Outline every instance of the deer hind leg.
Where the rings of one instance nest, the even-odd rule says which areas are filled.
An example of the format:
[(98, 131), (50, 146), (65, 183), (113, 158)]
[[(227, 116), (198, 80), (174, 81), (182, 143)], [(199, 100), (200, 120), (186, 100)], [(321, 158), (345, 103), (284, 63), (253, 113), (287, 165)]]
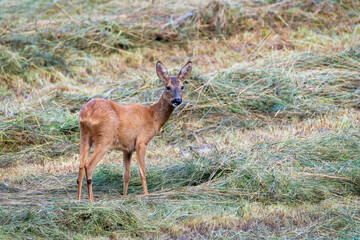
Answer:
[(123, 151), (123, 164), (124, 168), (123, 183), (124, 183), (123, 190), (123, 196), (126, 196), (127, 194), (128, 186), (130, 179), (130, 170), (131, 160), (132, 152)]
[(143, 187), (144, 194), (148, 194), (148, 192), (146, 180), (146, 176), (145, 159), (146, 151), (147, 147), (146, 144), (138, 144), (137, 149), (137, 157), (138, 161), (139, 171), (140, 176)]
[(78, 191), (77, 200), (79, 200), (81, 199), (81, 195), (82, 181), (84, 176), (85, 166), (86, 160), (87, 160), (91, 145), (92, 145), (91, 140), (91, 138), (88, 133), (87, 135), (84, 130), (84, 127), (80, 126), (81, 134), (80, 153), (80, 163), (78, 177), (77, 181), (78, 187)]
[(109, 148), (110, 148), (111, 144), (112, 143), (109, 143), (105, 144), (97, 144), (94, 151), (89, 160), (86, 164), (85, 167), (86, 176), (88, 191), (89, 196), (89, 200), (90, 202), (94, 202), (92, 184), (92, 175), (94, 167), (101, 161)]

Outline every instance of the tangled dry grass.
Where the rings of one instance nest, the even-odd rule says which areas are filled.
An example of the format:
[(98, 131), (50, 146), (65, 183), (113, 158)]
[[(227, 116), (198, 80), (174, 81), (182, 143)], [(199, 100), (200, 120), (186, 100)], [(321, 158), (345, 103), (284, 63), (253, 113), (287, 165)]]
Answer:
[[(360, 68), (360, 32), (359, 3), (354, 1), (212, 1), (179, 3), (167, 1), (23, 1), (17, 3), (5, 0), (0, 11), (0, 237), (5, 238), (51, 238), (72, 239), (101, 238), (173, 238), (177, 239), (224, 238), (262, 239), (295, 238), (359, 238), (360, 146)], [(147, 176), (150, 196), (141, 196), (141, 183), (134, 163), (128, 197), (122, 198), (122, 170), (119, 153), (109, 153), (94, 175), (94, 185), (97, 203), (93, 205), (75, 202), (79, 142), (78, 111), (90, 98), (101, 97), (123, 103), (140, 102), (146, 104), (156, 101), (162, 90), (153, 68), (159, 56), (171, 66), (179, 65), (191, 58), (196, 66), (186, 86), (185, 100), (150, 146), (147, 161)]]

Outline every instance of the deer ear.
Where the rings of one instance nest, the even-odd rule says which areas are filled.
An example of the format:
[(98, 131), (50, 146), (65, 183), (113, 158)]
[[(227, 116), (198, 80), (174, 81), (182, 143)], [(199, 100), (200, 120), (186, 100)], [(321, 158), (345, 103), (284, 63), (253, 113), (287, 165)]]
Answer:
[(190, 61), (186, 63), (182, 68), (179, 73), (177, 77), (180, 81), (184, 81), (185, 79), (189, 78), (191, 73), (192, 67), (192, 62)]
[(162, 81), (165, 84), (163, 85), (167, 85), (168, 81), (169, 81), (169, 77), (168, 72), (165, 66), (159, 61), (156, 64), (156, 71), (158, 76)]

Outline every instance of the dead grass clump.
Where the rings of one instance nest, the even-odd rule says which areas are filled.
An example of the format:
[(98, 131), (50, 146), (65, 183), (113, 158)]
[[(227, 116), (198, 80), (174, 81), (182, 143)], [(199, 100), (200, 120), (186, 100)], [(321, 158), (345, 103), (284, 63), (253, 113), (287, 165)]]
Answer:
[[(75, 203), (57, 203), (49, 205), (22, 206), (20, 209), (7, 207), (0, 210), (0, 232), (2, 236), (13, 238), (58, 238), (65, 239), (97, 237), (106, 237), (121, 238), (125, 237), (142, 238), (190, 238), (194, 239), (203, 238), (241, 238), (245, 239), (264, 238), (290, 238), (295, 236), (300, 239), (306, 239), (310, 236), (316, 238), (326, 237), (331, 238), (355, 238), (359, 235), (358, 226), (360, 220), (356, 217), (359, 213), (355, 205), (350, 205), (337, 199), (320, 205), (310, 205), (306, 204), (300, 205), (301, 209), (294, 207), (286, 207), (282, 205), (263, 205), (255, 203), (236, 201), (214, 201), (210, 199), (206, 201), (199, 201), (189, 200), (175, 201), (165, 197), (164, 198), (138, 199), (126, 198), (122, 200), (101, 202), (94, 205)], [(349, 199), (348, 202), (354, 204), (357, 199)]]
[[(176, 164), (164, 164), (161, 166), (152, 166), (147, 169), (147, 184), (150, 191), (156, 191), (163, 190), (167, 191), (178, 188), (190, 186), (195, 186), (203, 184), (205, 182), (222, 177), (226, 174), (234, 171), (234, 162), (230, 160), (226, 161), (215, 154), (209, 158), (204, 158), (202, 157), (198, 159), (192, 158), (182, 161)], [(121, 192), (123, 187), (122, 176), (123, 168), (117, 164), (104, 166), (94, 175), (94, 188), (99, 190), (106, 186)], [(142, 193), (142, 185), (134, 165), (131, 173), (133, 177), (131, 181), (131, 185), (129, 188), (129, 193)]]
[[(294, 55), (284, 60), (270, 62), (264, 61), (252, 66), (248, 64), (212, 74), (194, 75), (189, 83), (186, 98), (189, 103), (180, 107), (181, 117), (177, 122), (171, 122), (166, 125), (163, 137), (169, 141), (193, 137), (207, 130), (237, 124), (249, 128), (258, 127), (275, 118), (283, 121), (320, 115), (346, 108), (357, 108), (360, 104), (358, 94), (358, 72), (359, 52), (357, 48), (347, 51), (325, 56), (312, 54)], [(53, 91), (38, 103), (34, 105), (30, 103), (30, 109), (6, 116), (2, 116), (0, 136), (2, 140), (3, 152), (18, 151), (25, 146), (48, 145), (49, 149), (48, 153), (52, 156), (52, 144), (55, 142), (60, 145), (77, 143), (78, 131), (78, 124), (77, 113), (86, 102), (95, 96), (77, 95), (59, 91)], [(125, 103), (132, 102), (145, 102), (150, 103), (156, 101), (161, 91), (156, 81), (154, 80), (141, 82), (137, 80), (110, 85), (100, 96)], [(202, 127), (194, 133), (191, 129), (186, 129), (185, 125), (192, 121), (200, 121)], [(77, 149), (75, 144), (72, 148), (63, 148), (68, 150)]]
[[(7, 239), (22, 239), (159, 238), (196, 239), (331, 238), (354, 239), (359, 237), (360, 143), (358, 127), (360, 51), (358, 47), (359, 19), (359, 3), (355, 1), (173, 1), (85, 1), (81, 0), (39, 1), (5, 1), (0, 9), (0, 163), (1, 172), (0, 193), (0, 236)], [(150, 195), (142, 196), (142, 185), (134, 162), (128, 197), (122, 197), (122, 180), (123, 168), (119, 160), (121, 153), (110, 154), (94, 172), (95, 204), (75, 203), (79, 146), (78, 111), (90, 98), (101, 97), (126, 104), (134, 102), (149, 104), (157, 100), (163, 88), (153, 71), (153, 63), (159, 58), (174, 65), (190, 57), (197, 65), (186, 88), (186, 99), (153, 142), (148, 156), (147, 177)], [(82, 201), (87, 202), (85, 184)]]
[[(74, 0), (67, 4), (73, 7), (68, 11), (64, 9), (65, 2), (49, 3), (40, 4), (41, 8), (33, 3), (14, 4), (14, 9), (27, 7), (34, 10), (44, 18), (58, 18), (49, 20), (49, 24), (43, 24), (44, 20), (39, 20), (39, 24), (32, 26), (28, 25), (4, 24), (4, 30), (0, 38), (0, 43), (3, 50), (0, 56), (0, 79), (5, 80), (10, 88), (14, 88), (12, 82), (23, 81), (32, 86), (43, 85), (38, 82), (39, 74), (44, 73), (51, 75), (43, 82), (58, 82), (57, 73), (73, 78), (78, 67), (84, 67), (89, 58), (105, 56), (111, 54), (118, 53), (131, 62), (136, 62), (138, 57), (134, 52), (144, 48), (170, 48), (175, 44), (188, 55), (194, 55), (186, 49), (195, 41), (213, 39), (227, 46), (226, 40), (233, 36), (239, 43), (239, 38), (247, 39), (251, 35), (250, 39), (244, 41), (244, 52), (251, 51), (251, 55), (262, 46), (262, 42), (257, 43), (261, 38), (264, 42), (271, 34), (272, 43), (265, 44), (269, 49), (276, 48), (296, 49), (296, 44), (287, 38), (302, 30), (310, 27), (329, 35), (334, 34), (350, 33), (355, 30), (358, 23), (358, 5), (353, 2), (339, 4), (334, 2), (324, 1), (320, 3), (287, 1), (269, 4), (249, 2), (237, 3), (214, 1), (196, 6), (192, 9), (186, 8), (177, 11), (165, 5), (149, 4), (145, 7), (137, 8), (137, 4), (131, 5), (119, 12), (114, 13), (113, 9), (118, 3), (112, 1), (105, 3), (91, 3), (91, 8), (97, 13), (104, 13), (104, 17), (94, 16), (92, 20), (87, 14), (77, 15), (84, 10), (80, 6), (86, 5), (81, 1)], [(300, 43), (306, 37), (298, 34)], [(41, 10), (43, 6), (47, 11)], [(129, 65), (140, 66), (135, 64)]]
[(7, 115), (1, 116), (0, 131), (0, 145), (1, 149), (0, 154), (0, 167), (7, 167), (12, 166), (18, 162), (28, 162), (35, 163), (42, 162), (44, 158), (49, 158), (66, 154), (75, 150), (77, 146), (74, 142), (79, 136), (79, 128), (77, 115), (70, 112), (68, 106), (64, 105), (60, 109), (58, 104), (53, 104), (53, 99), (49, 98), (49, 103), (45, 100), (44, 104), (33, 105), (29, 108), (25, 108), (18, 112), (10, 112)]
[(251, 151), (245, 156), (246, 162), (237, 158), (235, 161), (237, 167), (226, 177), (214, 181), (214, 188), (223, 191), (227, 191), (231, 195), (267, 202), (276, 202), (283, 201), (288, 203), (313, 202), (317, 202), (322, 200), (333, 194), (342, 196), (346, 195), (359, 194), (360, 184), (358, 173), (360, 166), (360, 160), (358, 155), (360, 139), (356, 134), (347, 133), (347, 134), (338, 133), (319, 137), (314, 139), (301, 140), (301, 143), (293, 141), (288, 142), (270, 143), (265, 142), (253, 146)]
[[(309, 137), (296, 142), (291, 140), (279, 142), (264, 141), (246, 149), (239, 149), (235, 152), (214, 151), (207, 155), (202, 156), (193, 151), (188, 160), (180, 159), (177, 163), (148, 166), (147, 171), (148, 186), (152, 193), (147, 198), (130, 196), (121, 199), (122, 179), (122, 168), (119, 163), (104, 165), (98, 169), (94, 176), (94, 187), (100, 196), (95, 205), (66, 203), (55, 203), (51, 199), (67, 199), (76, 195), (76, 173), (51, 175), (41, 174), (26, 176), (11, 181), (4, 191), (8, 191), (12, 184), (21, 184), (22, 188), (35, 189), (24, 197), (15, 199), (23, 194), (21, 189), (15, 196), (3, 195), (14, 202), (31, 203), (32, 206), (7, 206), (0, 210), (0, 233), (5, 236), (17, 237), (32, 236), (40, 237), (57, 235), (67, 239), (69, 233), (78, 237), (132, 234), (137, 237), (151, 235), (155, 233), (167, 235), (196, 237), (202, 235), (211, 237), (234, 236), (248, 236), (255, 237), (260, 235), (292, 236), (305, 233), (314, 236), (324, 235), (324, 228), (340, 236), (354, 236), (359, 222), (356, 217), (359, 186), (358, 172), (360, 168), (358, 154), (359, 137), (352, 134), (337, 133), (315, 138)], [(139, 195), (142, 191), (141, 182), (134, 168), (129, 191)], [(313, 159), (318, 157), (318, 150), (327, 147), (329, 152), (338, 151), (336, 159), (332, 158)], [(294, 146), (302, 146), (305, 142), (308, 146), (298, 155), (294, 154)], [(342, 207), (330, 205), (341, 199), (344, 201)], [(42, 200), (40, 205), (31, 202), (35, 196)], [(112, 202), (106, 194), (110, 194), (112, 198), (121, 198)], [(311, 204), (312, 208), (302, 207)]]
[[(155, 192), (160, 190), (173, 192), (193, 186), (197, 186), (195, 192), (184, 197), (192, 199), (207, 198), (208, 193), (212, 198), (227, 199), (237, 198), (266, 203), (278, 203), (297, 204), (307, 202), (317, 203), (331, 196), (345, 196), (358, 195), (360, 190), (360, 180), (357, 174), (360, 168), (359, 149), (360, 140), (356, 135), (337, 133), (315, 138), (310, 137), (299, 141), (266, 142), (255, 144), (250, 150), (240, 149), (237, 153), (212, 151), (208, 156), (199, 156), (197, 152), (192, 152), (189, 158), (176, 163), (148, 166), (147, 171), (147, 183), (150, 191)], [(119, 164), (102, 166), (94, 175), (94, 188), (100, 191), (109, 188), (113, 189), (118, 192), (122, 192), (122, 168)], [(142, 193), (142, 187), (135, 165), (132, 171), (132, 179), (129, 189), (130, 193)], [(322, 156), (321, 152), (329, 153)], [(172, 196), (177, 199), (182, 196)]]
[(6, 236), (14, 238), (25, 238), (29, 237), (59, 239), (70, 239), (88, 236), (96, 236), (105, 233), (109, 234), (114, 231), (123, 231), (132, 232), (132, 236), (140, 235), (142, 232), (151, 230), (153, 228), (149, 225), (145, 226), (143, 220), (138, 215), (134, 214), (130, 208), (110, 204), (106, 206), (91, 206), (87, 204), (78, 204), (68, 203), (67, 205), (35, 207), (31, 207), (23, 208), (18, 210), (8, 209), (0, 211), (1, 218), (0, 223), (0, 232), (2, 236)]
[(6, 76), (10, 74), (23, 74), (24, 72), (27, 68), (28, 64), (25, 58), (18, 54), (18, 53), (11, 51), (8, 47), (0, 45), (0, 67), (1, 71), (2, 79), (6, 79)]
[(319, 56), (311, 54), (296, 55), (274, 63), (247, 64), (243, 66), (239, 66), (213, 74), (196, 76), (191, 83), (194, 89), (189, 96), (196, 104), (188, 106), (184, 111), (192, 115), (203, 114), (223, 117), (225, 113), (228, 118), (237, 118), (239, 114), (252, 117), (261, 115), (275, 117), (310, 117), (343, 108), (356, 108), (360, 105), (358, 75), (359, 53), (358, 49), (352, 50), (325, 56)]

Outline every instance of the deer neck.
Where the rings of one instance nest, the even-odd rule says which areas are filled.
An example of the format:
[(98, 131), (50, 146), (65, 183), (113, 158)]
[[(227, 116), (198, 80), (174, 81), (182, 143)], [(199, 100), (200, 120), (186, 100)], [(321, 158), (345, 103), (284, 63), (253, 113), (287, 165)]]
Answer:
[(149, 107), (153, 110), (154, 114), (156, 129), (158, 132), (162, 126), (167, 122), (175, 108), (166, 101), (163, 94), (162, 94), (159, 100), (154, 104)]

